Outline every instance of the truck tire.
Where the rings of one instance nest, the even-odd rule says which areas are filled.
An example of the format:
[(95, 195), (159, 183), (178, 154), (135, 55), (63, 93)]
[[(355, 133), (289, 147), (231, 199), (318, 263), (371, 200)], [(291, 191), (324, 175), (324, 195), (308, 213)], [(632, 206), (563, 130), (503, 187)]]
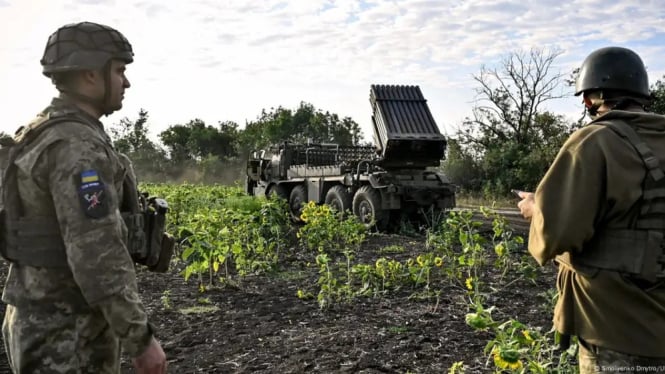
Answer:
[(296, 222), (302, 222), (301, 216), (303, 208), (303, 205), (307, 203), (307, 195), (306, 191), (305, 186), (301, 185), (296, 185), (292, 190), (290, 194), (289, 201), (289, 207), (292, 215), (292, 219)]
[(347, 211), (352, 211), (353, 208), (352, 203), (353, 197), (347, 190), (344, 186), (340, 185), (336, 185), (331, 187), (326, 194), (325, 200), (325, 204), (329, 205), (330, 207), (343, 214)]
[(282, 198), (286, 200), (290, 197), (286, 189), (283, 185), (276, 184), (272, 184), (268, 189), (266, 193), (266, 197), (270, 199), (276, 196), (277, 197)]
[(389, 218), (388, 212), (381, 209), (381, 198), (379, 192), (367, 184), (357, 190), (353, 199), (353, 213), (358, 217), (360, 221), (368, 227), (375, 225), (377, 229), (381, 230), (385, 229)]

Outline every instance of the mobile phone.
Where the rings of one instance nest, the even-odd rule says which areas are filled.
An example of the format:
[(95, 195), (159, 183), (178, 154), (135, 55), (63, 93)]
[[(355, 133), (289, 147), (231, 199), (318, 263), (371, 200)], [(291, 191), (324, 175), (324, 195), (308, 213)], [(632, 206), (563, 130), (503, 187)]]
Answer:
[(525, 192), (520, 190), (515, 189), (511, 189), (511, 192), (516, 195), (516, 196), (521, 198), (519, 194), (521, 192)]

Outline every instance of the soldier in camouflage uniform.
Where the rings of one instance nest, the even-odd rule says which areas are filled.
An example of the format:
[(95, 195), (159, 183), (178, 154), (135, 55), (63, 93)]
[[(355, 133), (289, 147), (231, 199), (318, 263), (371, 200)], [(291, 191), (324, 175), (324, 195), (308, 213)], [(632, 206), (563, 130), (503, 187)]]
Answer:
[(7, 305), (2, 331), (9, 362), (14, 373), (119, 373), (121, 348), (131, 358), (138, 373), (166, 373), (166, 357), (154, 335), (138, 293), (134, 264), (128, 250), (128, 229), (118, 209), (123, 198), (123, 183), (134, 172), (127, 158), (115, 152), (99, 118), (121, 108), (124, 92), (130, 85), (125, 75), (125, 65), (134, 61), (131, 45), (118, 31), (103, 25), (84, 22), (63, 26), (50, 36), (41, 62), (44, 74), (52, 79), (60, 94), (35, 120), (18, 131), (15, 140), (24, 146), (9, 166), (14, 168), (14, 177), (3, 181), (4, 199), (13, 182), (22, 212), (17, 221), (6, 218), (4, 236), (7, 241), (4, 256), (10, 260), (11, 266), (2, 299)]
[(665, 117), (643, 110), (650, 100), (647, 72), (640, 57), (631, 50), (617, 47), (606, 47), (593, 52), (583, 62), (576, 84), (576, 95), (582, 94), (592, 122), (571, 134), (534, 193), (521, 193), (522, 200), (518, 205), (523, 215), (531, 220), (528, 249), (541, 265), (554, 258), (559, 265), (557, 284), (559, 296), (554, 313), (554, 328), (565, 337), (577, 336), (579, 344), (579, 363), (581, 373), (665, 373), (665, 258), (663, 237), (665, 227)]

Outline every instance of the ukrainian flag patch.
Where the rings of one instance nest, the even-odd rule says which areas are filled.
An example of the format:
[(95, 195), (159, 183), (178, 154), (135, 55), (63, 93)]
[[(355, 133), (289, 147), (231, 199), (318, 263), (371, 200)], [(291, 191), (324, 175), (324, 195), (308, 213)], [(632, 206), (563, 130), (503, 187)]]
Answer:
[(99, 177), (96, 171), (94, 170), (88, 170), (81, 173), (81, 183), (83, 184), (90, 183), (99, 182)]
[(79, 198), (84, 214), (92, 218), (100, 218), (106, 216), (109, 212), (109, 206), (107, 201), (104, 184), (101, 181), (98, 174), (95, 170), (87, 170), (80, 173), (81, 181), (78, 191)]

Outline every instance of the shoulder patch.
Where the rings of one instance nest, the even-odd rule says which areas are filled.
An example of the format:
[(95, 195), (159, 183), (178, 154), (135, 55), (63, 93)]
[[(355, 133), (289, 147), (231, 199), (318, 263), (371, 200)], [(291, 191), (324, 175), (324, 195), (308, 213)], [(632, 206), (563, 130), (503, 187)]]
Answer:
[(88, 170), (80, 173), (80, 182), (78, 194), (79, 198), (84, 214), (92, 218), (100, 218), (105, 216), (109, 213), (106, 188), (99, 178), (98, 173), (94, 170)]

